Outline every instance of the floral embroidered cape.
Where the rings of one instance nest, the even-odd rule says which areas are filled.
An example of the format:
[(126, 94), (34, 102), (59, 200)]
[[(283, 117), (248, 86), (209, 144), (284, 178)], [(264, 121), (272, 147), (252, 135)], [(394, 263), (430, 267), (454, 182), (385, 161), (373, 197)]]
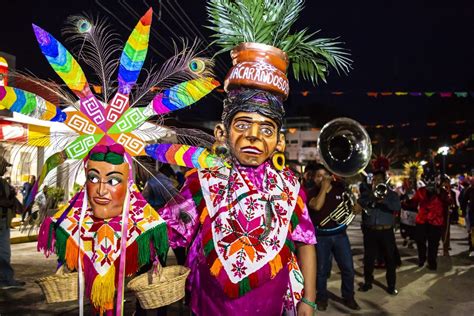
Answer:
[[(293, 307), (302, 296), (303, 280), (295, 254), (295, 241), (310, 244), (316, 243), (314, 231), (301, 195), (299, 182), (290, 170), (276, 171), (267, 163), (257, 168), (247, 168), (237, 165), (232, 168), (218, 167), (207, 169), (193, 170), (187, 174), (187, 180), (181, 193), (187, 199), (180, 203), (169, 203), (160, 213), (167, 222), (171, 247), (188, 245), (195, 236), (188, 260), (188, 264), (192, 270), (188, 280), (193, 292), (202, 296), (206, 289), (202, 289), (198, 279), (204, 276), (203, 272), (198, 272), (201, 261), (205, 261), (209, 277), (213, 278), (229, 301), (240, 302), (249, 292), (275, 280), (280, 272), (289, 274), (284, 279), (287, 285), (281, 298), (282, 306), (285, 299), (287, 308)], [(192, 219), (183, 225), (183, 213)], [(199, 314), (197, 306), (192, 306), (194, 312)], [(209, 304), (216, 303), (215, 297)], [(193, 259), (194, 254), (199, 257)]]

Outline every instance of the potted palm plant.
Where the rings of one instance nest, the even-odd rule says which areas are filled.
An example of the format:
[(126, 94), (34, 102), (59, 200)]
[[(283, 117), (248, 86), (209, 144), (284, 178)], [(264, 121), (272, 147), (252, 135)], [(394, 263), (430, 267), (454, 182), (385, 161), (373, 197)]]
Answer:
[(319, 32), (310, 32), (306, 29), (292, 33), (291, 28), (297, 19), (304, 6), (304, 0), (208, 0), (207, 11), (210, 24), (208, 28), (215, 31), (213, 43), (221, 48), (217, 54), (230, 51), (233, 62), (233, 66), (226, 78), (224, 87), (227, 91), (235, 87), (244, 85), (250, 87), (268, 90), (280, 95), (286, 100), (289, 92), (288, 80), (286, 76), (288, 66), (291, 62), (293, 75), (297, 81), (301, 77), (316, 84), (321, 80), (325, 83), (330, 67), (339, 72), (348, 73), (351, 68), (351, 61), (349, 52), (340, 46), (342, 42), (332, 38), (318, 38), (314, 36)]

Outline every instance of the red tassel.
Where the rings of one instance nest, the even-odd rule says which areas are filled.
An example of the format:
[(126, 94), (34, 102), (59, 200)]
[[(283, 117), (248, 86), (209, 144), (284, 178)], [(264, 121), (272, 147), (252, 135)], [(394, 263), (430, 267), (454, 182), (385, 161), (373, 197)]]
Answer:
[(237, 284), (233, 284), (233, 283), (229, 281), (224, 285), (224, 293), (230, 298), (235, 298), (239, 297), (239, 285)]
[(126, 256), (126, 263), (125, 272), (127, 276), (130, 276), (137, 272), (139, 268), (138, 263), (138, 246), (136, 242), (134, 242), (129, 246), (127, 247)]
[(213, 265), (215, 260), (218, 260), (218, 256), (215, 250), (211, 250), (206, 259), (207, 263), (208, 263), (209, 267), (213, 267), (211, 266)]
[(202, 241), (203, 246), (204, 245), (212, 239), (212, 230), (210, 229), (204, 230), (204, 226), (203, 229), (203, 231), (204, 233)]
[(285, 245), (280, 252), (281, 259), (283, 266), (287, 265), (287, 263), (289, 262), (290, 254), (291, 256), (291, 251), (289, 250), (288, 246)]
[(257, 272), (253, 272), (255, 273), (250, 274), (248, 278), (249, 278), (250, 285), (252, 289), (256, 288), (258, 285), (258, 277)]

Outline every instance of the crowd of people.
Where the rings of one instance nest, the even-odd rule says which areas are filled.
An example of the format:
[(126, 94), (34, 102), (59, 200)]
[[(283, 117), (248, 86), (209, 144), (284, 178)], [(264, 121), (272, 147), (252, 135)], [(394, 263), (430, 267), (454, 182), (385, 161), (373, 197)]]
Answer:
[[(455, 183), (447, 176), (435, 172), (427, 166), (423, 169), (415, 163), (407, 171), (407, 175), (402, 187), (394, 188), (389, 184), (388, 165), (377, 160), (373, 162), (372, 173), (366, 175), (355, 191), (340, 178), (334, 175), (324, 165), (311, 163), (307, 165), (301, 179), (306, 192), (308, 210), (316, 230), (317, 240), (317, 306), (320, 311), (326, 310), (328, 305), (327, 279), (331, 275), (332, 259), (336, 261), (341, 273), (341, 294), (345, 305), (354, 310), (360, 309), (354, 297), (354, 268), (350, 241), (346, 231), (348, 223), (345, 223), (333, 215), (342, 207), (346, 207), (349, 214), (361, 214), (361, 229), (363, 237), (364, 254), (363, 263), (364, 281), (357, 289), (362, 292), (372, 290), (374, 266), (383, 267), (386, 271), (387, 293), (397, 296), (396, 279), (396, 270), (402, 263), (396, 243), (395, 231), (399, 229), (405, 247), (412, 248), (416, 245), (418, 256), (418, 264), (420, 268), (426, 266), (429, 270), (436, 271), (438, 266), (437, 260), (439, 244), (441, 240), (444, 255), (449, 257), (450, 243), (450, 225), (458, 223), (459, 215), (464, 216), (469, 238), (469, 256), (474, 256), (471, 225), (473, 217), (473, 183), (467, 179)], [(347, 205), (345, 194), (355, 194), (357, 199)]]
[[(220, 123), (215, 126), (213, 140), (182, 129), (172, 144), (163, 142), (163, 136), (141, 128), (146, 120), (189, 107), (219, 86), (208, 67), (213, 61), (194, 55), (194, 48), (185, 47), (160, 68), (151, 68), (144, 83), (137, 83), (148, 49), (153, 12), (151, 8), (142, 16), (126, 42), (120, 60), (115, 60), (116, 45), (113, 32), (109, 33), (107, 23), (79, 19), (75, 36), (82, 47), (78, 61), (53, 35), (35, 24), (33, 28), (41, 52), (65, 84), (54, 84), (60, 95), (75, 94), (82, 128), (75, 111), (62, 111), (71, 102), (52, 104), (29, 92), (28, 98), (39, 104), (15, 102), (22, 89), (2, 89), (1, 108), (64, 124), (81, 134), (68, 145), (51, 134), (51, 145), (59, 151), (47, 159), (38, 181), (33, 177), (22, 186), (23, 205), (15, 200), (15, 191), (3, 176), (10, 164), (0, 159), (0, 288), (23, 287), (25, 282), (15, 280), (10, 261), (10, 222), (15, 213), (21, 212), (24, 223), (34, 212), (30, 205), (33, 188), (44, 188), (36, 202), (48, 210), (48, 189), (41, 183), (49, 172), (70, 159), (82, 162), (86, 179), (81, 190), (53, 215), (43, 211), (37, 249), (46, 255), (57, 254), (58, 268), (77, 271), (79, 311), (83, 313), (85, 297), (89, 299), (93, 315), (123, 315), (125, 277), (155, 272), (165, 265), (169, 246), (174, 250), (179, 264), (186, 264), (186, 288), (191, 294), (187, 301), (193, 315), (288, 315), (309, 316), (328, 307), (327, 280), (331, 274), (333, 257), (342, 274), (341, 292), (345, 306), (354, 310), (361, 309), (355, 298), (353, 257), (347, 228), (355, 214), (361, 214), (364, 246), (364, 281), (357, 290), (365, 293), (373, 288), (375, 264), (385, 267), (388, 295), (398, 295), (396, 269), (401, 263), (395, 240), (396, 214), (403, 214), (403, 235), (408, 245), (417, 244), (419, 267), (437, 270), (437, 251), (442, 238), (445, 253), (449, 252), (449, 225), (457, 199), (467, 218), (473, 220), (474, 193), (471, 185), (458, 195), (450, 190), (450, 182), (427, 168), (423, 173), (423, 185), (419, 184), (416, 172), (398, 194), (389, 184), (388, 165), (379, 161), (359, 186), (356, 199), (349, 191), (346, 184), (323, 165), (308, 166), (301, 182), (285, 162), (284, 105), (290, 90), (287, 74), (291, 61), (293, 74), (316, 83), (325, 80), (329, 69), (345, 73), (352, 69), (350, 55), (338, 40), (316, 37), (316, 33), (292, 32), (292, 27), (304, 5), (303, 1), (237, 1), (230, 11), (221, 1), (207, 0), (207, 9), (210, 27), (220, 52), (231, 52), (232, 65), (224, 82), (223, 110)], [(108, 99), (106, 88), (102, 97), (93, 93), (80, 66), (84, 59), (95, 70), (104, 87), (114, 87), (114, 96)], [(144, 155), (151, 159), (152, 166), (163, 163), (159, 172), (138, 162)], [(102, 65), (118, 65), (117, 81), (110, 70), (104, 75)], [(189, 172), (171, 170), (170, 165), (186, 166)], [(140, 179), (138, 172), (142, 168), (153, 175)], [(137, 302), (136, 315), (148, 314)], [(99, 51), (114, 52), (94, 55), (99, 42)], [(147, 107), (130, 107), (143, 102)], [(155, 94), (155, 83), (160, 86)]]

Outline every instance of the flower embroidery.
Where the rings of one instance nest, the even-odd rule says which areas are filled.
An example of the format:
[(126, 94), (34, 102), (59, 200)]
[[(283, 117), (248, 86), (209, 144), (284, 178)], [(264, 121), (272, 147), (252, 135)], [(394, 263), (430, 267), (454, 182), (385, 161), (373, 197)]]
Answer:
[(282, 172), (284, 179), (291, 183), (291, 185), (295, 185), (297, 181), (297, 178), (296, 178), (291, 170), (287, 168), (285, 168)]
[(285, 186), (283, 191), (281, 195), (283, 200), (287, 202), (289, 206), (292, 206), (295, 199), (293, 196), (293, 192), (290, 191), (289, 187), (287, 187)]
[(229, 190), (228, 194), (230, 195), (237, 191), (238, 190), (243, 187), (243, 183), (242, 182), (239, 178), (237, 173), (235, 173), (230, 176), (228, 185), (229, 189)]
[(245, 270), (246, 272), (247, 267), (245, 267), (243, 262), (242, 261), (238, 261), (234, 264), (233, 262), (232, 267), (232, 272), (234, 272), (234, 276), (238, 276), (239, 278), (246, 274)]
[(278, 238), (279, 237), (275, 235), (270, 241), (269, 243), (271, 247), (272, 245), (272, 250), (278, 250), (280, 247), (280, 242)]
[(222, 228), (223, 227), (221, 218), (219, 217), (215, 220), (214, 229), (215, 233), (220, 233)]
[(299, 268), (296, 260), (296, 257), (292, 254), (291, 258), (290, 256), (290, 262), (289, 260), (288, 267), (289, 271), (296, 270), (300, 269)]
[(271, 190), (275, 189), (277, 182), (276, 174), (269, 172), (267, 175), (267, 179), (266, 181), (267, 187), (270, 191)]
[(218, 243), (218, 245), (225, 248), (224, 258), (227, 258), (240, 251), (243, 250), (248, 259), (253, 262), (256, 254), (259, 253), (267, 253), (260, 239), (265, 230), (261, 223), (263, 217), (260, 217), (248, 222), (245, 229), (241, 224), (239, 220), (233, 219), (229, 219), (229, 225), (232, 230), (223, 238)]
[(245, 215), (248, 221), (249, 221), (254, 217), (255, 213), (255, 211), (261, 206), (257, 203), (258, 201), (252, 197), (249, 197), (245, 202), (246, 209), (245, 211)]
[(209, 168), (203, 169), (201, 171), (204, 179), (208, 180), (211, 178), (217, 178), (220, 173), (219, 172), (219, 167), (213, 167)]
[(213, 201), (213, 206), (215, 207), (224, 199), (225, 195), (225, 185), (221, 182), (211, 186), (209, 189), (211, 194), (211, 198)]

